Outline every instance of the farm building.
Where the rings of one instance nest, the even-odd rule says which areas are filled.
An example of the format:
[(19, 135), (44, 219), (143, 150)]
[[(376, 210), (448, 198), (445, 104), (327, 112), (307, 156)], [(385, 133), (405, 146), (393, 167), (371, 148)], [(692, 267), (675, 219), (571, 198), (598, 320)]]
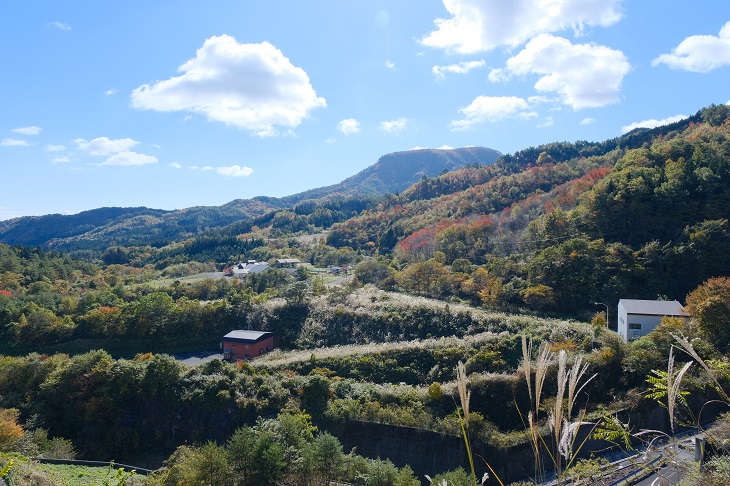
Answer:
[(241, 263), (232, 267), (227, 268), (224, 272), (228, 275), (236, 277), (244, 277), (247, 275), (260, 273), (266, 270), (270, 267), (268, 263), (264, 262), (258, 262), (254, 260), (250, 260), (245, 263)]
[(274, 334), (270, 332), (243, 330), (234, 330), (225, 335), (222, 339), (221, 346), (223, 351), (224, 359), (233, 361), (242, 360), (251, 360), (269, 352), (274, 349)]
[(617, 330), (624, 342), (637, 339), (650, 333), (661, 321), (663, 317), (673, 317), (688, 318), (688, 315), (678, 301), (639, 300), (631, 299), (620, 299), (618, 305), (618, 325)]

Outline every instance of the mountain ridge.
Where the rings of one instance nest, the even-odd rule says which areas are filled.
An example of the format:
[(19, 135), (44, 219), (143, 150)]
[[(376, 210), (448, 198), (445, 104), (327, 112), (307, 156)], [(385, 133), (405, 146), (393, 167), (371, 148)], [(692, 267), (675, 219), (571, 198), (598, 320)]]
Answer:
[(495, 150), (483, 147), (468, 147), (453, 149), (422, 149), (391, 153), (381, 156), (376, 163), (337, 184), (326, 186), (279, 198), (260, 196), (249, 199), (236, 199), (219, 206), (195, 206), (178, 210), (166, 210), (143, 207), (105, 207), (88, 210), (72, 215), (53, 214), (38, 216), (25, 216), (0, 222), (0, 242), (12, 245), (37, 246), (52, 248), (100, 249), (113, 244), (151, 244), (178, 239), (198, 234), (212, 228), (220, 228), (244, 219), (259, 217), (273, 210), (290, 208), (301, 202), (360, 196), (379, 196), (404, 190), (423, 177), (432, 177), (444, 171), (452, 171), (471, 164), (486, 165), (494, 163), (502, 154)]

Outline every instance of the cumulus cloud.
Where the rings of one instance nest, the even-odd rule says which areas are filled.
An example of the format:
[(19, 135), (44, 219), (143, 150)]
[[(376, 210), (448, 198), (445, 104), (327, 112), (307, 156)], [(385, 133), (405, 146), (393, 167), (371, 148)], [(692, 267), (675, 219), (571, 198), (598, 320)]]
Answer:
[(60, 156), (52, 159), (52, 163), (57, 164), (69, 163), (72, 160), (67, 156)]
[(543, 122), (537, 125), (537, 128), (546, 128), (554, 126), (554, 120), (552, 116), (548, 116)]
[(7, 138), (0, 141), (0, 146), (10, 147), (15, 146), (21, 146), (26, 147), (32, 145), (28, 142), (20, 139)]
[(237, 165), (233, 165), (228, 167), (217, 167), (216, 172), (221, 175), (231, 177), (245, 177), (249, 176), (253, 173), (253, 169), (246, 167), (241, 167)]
[(61, 30), (67, 31), (71, 30), (71, 27), (66, 23), (58, 21), (55, 21), (48, 24), (49, 25), (53, 27), (57, 28)]
[[(130, 138), (112, 140), (107, 137), (99, 137), (89, 141), (81, 138), (74, 140), (79, 149), (87, 152), (92, 155), (105, 156), (112, 154), (126, 151), (130, 148), (138, 144), (138, 142)], [(114, 164), (105, 164), (108, 165), (116, 165)]]
[(522, 51), (507, 61), (505, 68), (493, 70), (489, 75), (490, 81), (499, 81), (508, 79), (514, 75), (537, 74), (541, 76), (534, 87), (538, 92), (559, 94), (563, 103), (575, 109), (602, 107), (619, 101), (619, 93), (623, 79), (628, 73), (631, 67), (623, 52), (592, 44), (573, 44), (566, 39), (548, 34), (542, 34), (531, 40)]
[(386, 60), (385, 64), (386, 68), (390, 70), (394, 70), (396, 67), (395, 63), (389, 60)]
[(652, 61), (652, 67), (661, 64), (666, 64), (669, 68), (701, 73), (705, 73), (730, 63), (730, 22), (727, 22), (721, 29), (718, 36), (706, 35), (699, 35), (687, 37), (669, 54), (663, 54)]
[(580, 34), (586, 26), (607, 26), (615, 23), (623, 16), (620, 7), (621, 0), (517, 0), (513, 1), (495, 0), (443, 0), (444, 6), (452, 17), (435, 20), (436, 30), (424, 37), (421, 41), (424, 45), (464, 54), (470, 54), (488, 51), (500, 46), (516, 47), (538, 34), (556, 32), (569, 28)]
[(144, 154), (128, 151), (123, 151), (114, 154), (98, 165), (107, 166), (137, 166), (157, 163), (159, 161), (156, 157)]
[(144, 84), (133, 91), (131, 97), (132, 105), (136, 108), (167, 112), (188, 111), (205, 115), (210, 120), (217, 121), (251, 131), (260, 136), (268, 136), (277, 134), (276, 126), (291, 128), (298, 126), (314, 109), (327, 106), (325, 99), (317, 96), (306, 73), (302, 68), (294, 66), (276, 47), (267, 42), (256, 44), (240, 44), (231, 35), (209, 37), (193, 57), (178, 68), (181, 75), (151, 84)]
[(171, 163), (170, 162), (169, 166), (175, 169), (181, 169), (182, 167), (179, 163), (175, 162)]
[(395, 120), (380, 122), (379, 129), (387, 133), (399, 133), (405, 130), (409, 121), (405, 118), (402, 117)]
[(56, 152), (65, 151), (67, 148), (63, 145), (47, 145), (45, 150), (49, 152)]
[(348, 135), (358, 133), (361, 131), (359, 122), (355, 119), (349, 118), (350, 119), (345, 119), (339, 122), (337, 126), (338, 130), (345, 135)]
[(673, 123), (687, 118), (687, 115), (677, 115), (671, 116), (661, 120), (651, 119), (632, 123), (621, 128), (621, 133), (623, 134), (628, 132), (637, 128), (653, 128)]
[(446, 66), (441, 66), (437, 65), (433, 66), (432, 71), (438, 78), (444, 78), (446, 73), (465, 74), (474, 69), (485, 67), (486, 64), (484, 60), (479, 60), (477, 61), (471, 61), (463, 62)]
[(114, 88), (110, 88), (103, 93), (108, 96), (118, 93), (118, 89)]
[(40, 134), (42, 130), (40, 127), (34, 126), (30, 126), (28, 127), (15, 128), (11, 132), (25, 135), (36, 135)]
[(582, 125), (586, 125), (591, 124), (595, 122), (595, 119), (587, 117), (582, 120), (581, 120), (580, 124)]
[(459, 131), (466, 130), (477, 124), (488, 122), (494, 122), (508, 118), (515, 118), (526, 119), (536, 117), (537, 113), (531, 109), (530, 105), (525, 99), (513, 96), (497, 97), (483, 96), (479, 96), (468, 106), (458, 110), (465, 118), (452, 121), (450, 125), (453, 131)]
[(107, 137), (99, 137), (89, 141), (80, 138), (73, 141), (77, 144), (78, 149), (88, 153), (89, 155), (106, 157), (106, 160), (98, 165), (103, 166), (137, 166), (157, 163), (158, 159), (153, 156), (128, 150), (139, 143), (131, 138), (117, 139), (110, 139)]

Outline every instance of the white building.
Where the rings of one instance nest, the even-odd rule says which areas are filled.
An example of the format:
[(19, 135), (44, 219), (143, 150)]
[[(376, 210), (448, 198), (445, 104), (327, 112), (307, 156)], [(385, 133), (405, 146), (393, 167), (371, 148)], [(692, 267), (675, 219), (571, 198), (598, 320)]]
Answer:
[(649, 333), (660, 323), (663, 317), (673, 317), (688, 318), (688, 315), (678, 301), (637, 300), (633, 299), (620, 299), (618, 305), (618, 332), (624, 342), (636, 339)]
[(242, 263), (235, 266), (231, 267), (230, 271), (232, 276), (237, 277), (242, 277), (251, 274), (261, 273), (269, 268), (269, 264), (265, 262), (257, 262), (254, 260), (250, 260), (244, 264)]

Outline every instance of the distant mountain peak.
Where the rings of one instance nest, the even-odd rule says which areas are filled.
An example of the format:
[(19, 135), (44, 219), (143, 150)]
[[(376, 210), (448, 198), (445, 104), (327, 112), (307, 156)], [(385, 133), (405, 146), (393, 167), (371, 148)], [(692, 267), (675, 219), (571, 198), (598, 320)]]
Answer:
[(198, 206), (172, 211), (144, 208), (99, 208), (72, 215), (50, 215), (31, 217), (22, 217), (0, 222), (0, 243), (61, 248), (103, 248), (110, 244), (147, 244), (168, 240), (175, 240), (197, 234), (202, 230), (222, 227), (245, 219), (260, 216), (272, 210), (291, 207), (302, 201), (358, 196), (374, 197), (401, 192), (424, 177), (434, 177), (445, 171), (453, 171), (471, 164), (492, 165), (500, 156), (500, 152), (482, 147), (468, 147), (455, 149), (415, 149), (383, 155), (376, 163), (340, 183), (281, 198), (261, 196), (250, 199), (237, 199), (220, 206)]

